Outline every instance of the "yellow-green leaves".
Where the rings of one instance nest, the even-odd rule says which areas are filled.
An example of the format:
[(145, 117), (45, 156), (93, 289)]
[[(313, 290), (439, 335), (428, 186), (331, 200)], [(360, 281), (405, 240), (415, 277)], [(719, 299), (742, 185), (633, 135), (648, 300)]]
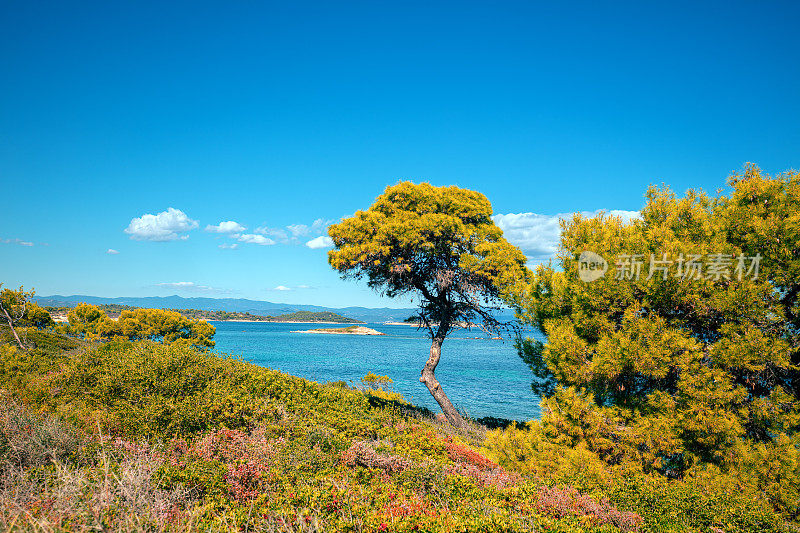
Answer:
[[(649, 188), (640, 219), (628, 223), (602, 214), (590, 219), (577, 215), (563, 223), (557, 265), (540, 266), (525, 297), (525, 319), (546, 333), (548, 341), (537, 348), (535, 343), (523, 344), (522, 356), (538, 376), (534, 388), (550, 396), (544, 403), (543, 430), (555, 440), (582, 444), (608, 462), (632, 461), (642, 468), (672, 475), (687, 472), (692, 465), (713, 465), (732, 472), (761, 444), (769, 448), (797, 436), (800, 425), (800, 304), (800, 174), (792, 171), (772, 178), (751, 165), (732, 177), (730, 194), (713, 197), (691, 189), (682, 198), (665, 188)], [(732, 260), (728, 276), (714, 276), (704, 269), (701, 279), (682, 278), (674, 267), (667, 275), (648, 276), (650, 254), (655, 258), (725, 255), (730, 258), (761, 255), (760, 273), (737, 276)], [(578, 256), (588, 249), (611, 263), (605, 276), (588, 283), (578, 277)], [(640, 276), (619, 277), (620, 258), (638, 253), (644, 259)], [(776, 498), (772, 503), (786, 509), (785, 499)], [(792, 513), (800, 511), (795, 500)]]
[(161, 341), (167, 344), (176, 343), (190, 345), (202, 349), (213, 348), (215, 344), (213, 338), (216, 328), (203, 320), (195, 320), (187, 318), (175, 311), (155, 309), (139, 309), (123, 311), (117, 320), (110, 319), (99, 307), (82, 303), (69, 312), (68, 316), (70, 332), (93, 338), (106, 338), (123, 337), (133, 340), (149, 339)]
[(463, 294), (468, 288), (476, 293), (513, 300), (514, 295), (522, 292), (520, 285), (528, 280), (524, 254), (502, 238), (502, 232), (493, 222), (491, 205), (483, 194), (455, 187), (435, 187), (426, 183), (403, 182), (387, 188), (367, 211), (358, 211), (351, 217), (331, 226), (328, 230), (336, 248), (329, 252), (329, 264), (344, 275), (368, 278), (370, 285), (392, 296), (408, 292), (427, 292), (430, 298), (441, 294), (443, 274), (450, 277)]

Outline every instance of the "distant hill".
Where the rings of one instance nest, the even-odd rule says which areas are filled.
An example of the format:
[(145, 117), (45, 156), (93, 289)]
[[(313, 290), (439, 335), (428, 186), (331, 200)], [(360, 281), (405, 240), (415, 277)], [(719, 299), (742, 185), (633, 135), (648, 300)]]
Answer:
[(271, 317), (270, 321), (275, 322), (322, 322), (345, 323), (362, 323), (360, 321), (331, 312), (327, 311), (320, 312), (304, 311), (297, 311), (292, 313)]
[[(212, 321), (249, 321), (272, 322), (295, 322), (328, 323), (359, 324), (364, 322), (327, 311), (318, 312), (310, 311), (298, 311), (277, 316), (257, 315), (248, 312), (232, 311), (219, 311), (188, 309), (169, 309), (175, 311), (190, 319)], [(131, 311), (137, 309), (137, 307), (127, 305), (111, 304), (95, 304), (112, 319), (118, 318), (123, 311)], [(58, 306), (44, 305), (46, 310), (55, 317), (66, 317), (71, 308), (70, 306)]]
[(360, 323), (360, 321), (331, 312), (327, 311), (318, 312), (310, 311), (300, 311), (274, 316), (268, 316), (256, 315), (246, 312), (212, 311), (189, 309), (173, 309), (189, 318), (216, 321), (242, 321), (284, 322), (337, 323), (347, 324)]
[(300, 311), (319, 312), (328, 312), (364, 322), (402, 321), (416, 310), (411, 308), (374, 308), (358, 307), (330, 308), (321, 306), (298, 304), (287, 304), (236, 298), (212, 298), (196, 297), (186, 298), (175, 295), (164, 297), (118, 297), (112, 298), (83, 295), (34, 296), (34, 300), (40, 305), (56, 307), (73, 307), (80, 303), (87, 303), (96, 305), (111, 304), (134, 307), (164, 309), (189, 309), (211, 311), (221, 311), (233, 313), (248, 313), (259, 316), (274, 316), (290, 314)]

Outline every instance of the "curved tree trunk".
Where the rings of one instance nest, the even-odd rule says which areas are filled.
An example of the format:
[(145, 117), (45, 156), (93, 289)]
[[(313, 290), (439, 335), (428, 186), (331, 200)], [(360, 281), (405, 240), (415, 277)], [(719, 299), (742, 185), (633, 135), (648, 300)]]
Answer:
[(453, 425), (458, 427), (463, 426), (465, 422), (443, 391), (439, 382), (435, 377), (434, 372), (439, 362), (441, 354), (441, 347), (445, 337), (436, 335), (433, 340), (431, 345), (429, 358), (422, 370), (419, 380), (426, 385), (431, 394), (440, 406), (447, 420)]
[(10, 328), (20, 348), (24, 350), (24, 346), (19, 337), (14, 326), (13, 321), (7, 310), (1, 304), (0, 307), (4, 313), (7, 319)]

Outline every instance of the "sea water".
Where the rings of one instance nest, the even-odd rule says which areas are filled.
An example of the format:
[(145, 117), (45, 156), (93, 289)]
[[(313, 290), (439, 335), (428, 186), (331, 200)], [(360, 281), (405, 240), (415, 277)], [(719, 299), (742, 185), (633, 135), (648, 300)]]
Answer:
[[(214, 322), (217, 352), (237, 355), (253, 363), (318, 382), (341, 381), (357, 383), (369, 372), (390, 377), (394, 381), (393, 388), (413, 404), (426, 407), (438, 413), (440, 409), (423, 384), (419, 382), (420, 371), (428, 358), (430, 343), (425, 332), (412, 326), (376, 324), (365, 325), (386, 334), (382, 336), (366, 336), (335, 334), (314, 334), (298, 332), (316, 328), (345, 327), (340, 325), (297, 324), (258, 322)], [(539, 418), (539, 398), (531, 391), (532, 373), (519, 357), (511, 339), (499, 340), (491, 339), (477, 329), (468, 330), (456, 329), (449, 335), (443, 345), (441, 360), (436, 370), (436, 376), (445, 392), (457, 408), (475, 418), (488, 416), (523, 421)]]

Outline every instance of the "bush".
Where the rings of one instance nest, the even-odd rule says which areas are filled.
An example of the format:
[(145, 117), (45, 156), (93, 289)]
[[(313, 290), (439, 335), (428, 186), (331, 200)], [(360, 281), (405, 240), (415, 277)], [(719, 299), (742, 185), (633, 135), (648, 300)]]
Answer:
[[(449, 430), (395, 402), (374, 403), (372, 392), (322, 385), (180, 344), (167, 345), (149, 341), (115, 341), (100, 345), (83, 343), (71, 352), (48, 353), (43, 349), (23, 351), (0, 345), (0, 383), (35, 407), (55, 413), (74, 424), (87, 440), (79, 447), (82, 470), (69, 456), (50, 463), (49, 469), (36, 485), (53, 507), (41, 507), (31, 515), (59, 529), (68, 515), (77, 528), (177, 530), (189, 522), (192, 530), (339, 531), (549, 531), (614, 531), (617, 509), (585, 494), (569, 493), (582, 509), (574, 514), (537, 506), (541, 484), (509, 473), (466, 443), (459, 432)], [(44, 500), (31, 496), (18, 503), (24, 509), (43, 505)], [(32, 475), (32, 466), (8, 482), (21, 486), (23, 475)], [(6, 512), (6, 524), (22, 513)], [(71, 491), (69, 498), (54, 495), (58, 491)], [(101, 501), (93, 498), (96, 493), (106, 494)]]
[(679, 531), (720, 529), (727, 532), (740, 531), (795, 531), (782, 517), (773, 511), (768, 494), (761, 489), (758, 480), (724, 473), (714, 468), (690, 471), (684, 479), (670, 479), (655, 473), (646, 474), (638, 463), (626, 463), (611, 467), (597, 455), (582, 445), (574, 447), (555, 443), (545, 433), (543, 426), (536, 421), (524, 428), (510, 427), (505, 430), (495, 430), (488, 433), (484, 449), (488, 456), (510, 471), (523, 473), (548, 485), (569, 485), (600, 500), (606, 498), (622, 510), (634, 512), (643, 517), (646, 529), (657, 531)]
[[(620, 499), (637, 506), (636, 492), (640, 490), (644, 512), (655, 520), (666, 520), (666, 509), (648, 507), (669, 502), (686, 511), (679, 524), (735, 528), (772, 527), (782, 521), (795, 521), (800, 513), (800, 340), (800, 224), (800, 173), (793, 171), (771, 177), (749, 164), (743, 173), (730, 176), (730, 193), (712, 196), (691, 189), (681, 198), (666, 188), (649, 188), (640, 218), (627, 221), (603, 213), (589, 219), (579, 214), (563, 222), (557, 263), (541, 264), (516, 311), (547, 339), (518, 339), (519, 354), (535, 374), (534, 389), (543, 398), (541, 423), (523, 434), (514, 429), (491, 436), (489, 445), (505, 465), (540, 476), (582, 480), (596, 486), (609, 475)], [(597, 263), (585, 257), (598, 254), (609, 272), (589, 282), (584, 275)], [(636, 480), (635, 491), (626, 492), (624, 480)], [(575, 472), (581, 461), (588, 466), (588, 474)], [(620, 471), (631, 472), (629, 479), (618, 476)]]

